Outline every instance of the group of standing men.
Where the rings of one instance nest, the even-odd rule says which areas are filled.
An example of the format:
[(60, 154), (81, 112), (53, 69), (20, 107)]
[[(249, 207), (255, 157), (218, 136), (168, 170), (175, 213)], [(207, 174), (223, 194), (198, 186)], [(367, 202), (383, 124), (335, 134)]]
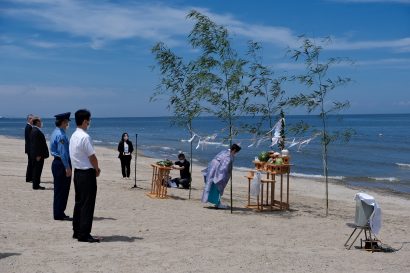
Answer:
[[(55, 220), (72, 220), (73, 222), (73, 238), (81, 242), (99, 242), (99, 238), (94, 238), (91, 233), (95, 204), (97, 188), (97, 183), (96, 178), (101, 173), (91, 139), (87, 132), (91, 121), (91, 114), (88, 110), (80, 109), (75, 114), (75, 119), (77, 127), (69, 142), (66, 132), (70, 121), (70, 112), (55, 115), (56, 120), (55, 123), (56, 127), (51, 136), (50, 141), (50, 148), (51, 154), (54, 158), (51, 167), (53, 176), (54, 188), (53, 215)], [(41, 175), (45, 159), (49, 157), (49, 153), (45, 137), (41, 130), (42, 126), (42, 122), (40, 118), (32, 115), (28, 115), (25, 130), (25, 152), (28, 157), (28, 161), (26, 175), (26, 182), (32, 182), (32, 186), (34, 190), (44, 190), (45, 187), (40, 186), (41, 179)], [(65, 213), (71, 184), (72, 170), (74, 170), (75, 203), (73, 217), (72, 219)]]
[[(91, 139), (87, 132), (91, 122), (91, 113), (85, 109), (80, 109), (75, 114), (76, 129), (69, 141), (66, 133), (70, 120), (70, 112), (56, 115), (55, 128), (50, 139), (50, 148), (51, 154), (54, 158), (51, 167), (54, 180), (54, 190), (53, 215), (55, 220), (72, 220), (73, 230), (73, 238), (79, 241), (92, 243), (101, 241), (97, 238), (94, 238), (91, 233), (97, 190), (97, 178), (101, 172)], [(40, 184), (44, 161), (49, 155), (46, 139), (42, 131), (42, 122), (40, 118), (32, 115), (28, 115), (25, 131), (25, 152), (28, 157), (28, 162), (26, 176), (26, 182), (32, 182), (33, 190), (45, 190)], [(205, 186), (201, 202), (211, 202), (218, 208), (226, 208), (226, 205), (221, 204), (221, 197), (231, 175), (234, 156), (242, 149), (234, 143), (229, 150), (221, 151), (210, 163), (207, 169), (203, 170)], [(185, 159), (185, 155), (179, 154), (179, 161), (175, 163), (181, 171), (181, 178), (180, 182), (184, 187), (188, 187), (191, 179), (189, 171), (189, 164)], [(72, 175), (74, 175), (75, 205), (72, 219), (65, 213), (71, 182)]]

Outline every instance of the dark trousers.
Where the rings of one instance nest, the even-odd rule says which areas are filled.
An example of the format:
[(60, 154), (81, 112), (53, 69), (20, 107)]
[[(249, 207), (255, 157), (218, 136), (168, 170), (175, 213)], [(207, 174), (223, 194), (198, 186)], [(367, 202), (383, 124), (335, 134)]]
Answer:
[(189, 189), (190, 184), (191, 180), (192, 179), (180, 178), (175, 178), (171, 180), (179, 187), (180, 184), (184, 189)]
[(75, 201), (73, 219), (73, 230), (76, 235), (80, 238), (86, 239), (91, 233), (94, 212), (97, 189), (96, 173), (94, 169), (83, 170), (75, 169), (74, 172)]
[(32, 176), (32, 184), (33, 189), (38, 189), (40, 186), (41, 180), (41, 176), (43, 168), (44, 162), (44, 158), (42, 158), (38, 161), (34, 158), (32, 158), (33, 163)]
[(120, 157), (121, 164), (122, 176), (125, 177), (130, 177), (130, 173), (131, 171), (130, 167), (131, 159), (131, 155), (124, 155)]
[(54, 219), (61, 219), (65, 217), (65, 211), (68, 199), (70, 189), (71, 181), (71, 177), (67, 177), (66, 174), (65, 167), (60, 159), (55, 159), (53, 160), (51, 168), (54, 179), (54, 194), (53, 209), (53, 213)]
[(33, 164), (32, 160), (29, 154), (27, 154), (28, 160), (26, 174), (26, 182), (30, 182), (32, 181), (33, 173), (32, 175)]

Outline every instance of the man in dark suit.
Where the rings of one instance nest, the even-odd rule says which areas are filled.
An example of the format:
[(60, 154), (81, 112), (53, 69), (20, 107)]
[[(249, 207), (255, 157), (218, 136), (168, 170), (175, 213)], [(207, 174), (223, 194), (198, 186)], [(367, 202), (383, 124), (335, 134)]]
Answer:
[(49, 158), (49, 152), (44, 134), (41, 132), (42, 122), (39, 117), (33, 117), (33, 126), (30, 137), (30, 155), (33, 162), (33, 176), (32, 181), (34, 190), (44, 190), (45, 188), (40, 185), (40, 181), (44, 163), (44, 159)]
[(30, 153), (30, 138), (32, 127), (32, 121), (33, 115), (31, 114), (30, 113), (27, 117), (27, 123), (25, 129), (25, 153), (27, 154), (28, 160), (27, 168), (26, 173), (26, 182), (31, 182), (32, 180), (32, 164)]

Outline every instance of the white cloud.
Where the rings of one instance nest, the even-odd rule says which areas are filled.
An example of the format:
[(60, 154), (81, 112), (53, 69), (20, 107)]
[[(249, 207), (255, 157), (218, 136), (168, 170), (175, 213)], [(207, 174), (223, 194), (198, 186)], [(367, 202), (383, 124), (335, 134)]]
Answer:
[(83, 99), (92, 98), (97, 96), (102, 93), (106, 96), (108, 95), (115, 96), (115, 92), (111, 90), (103, 90), (95, 88), (87, 88), (71, 86), (72, 87), (60, 86), (49, 86), (41, 85), (30, 84), (26, 85), (0, 85), (0, 93), (2, 97), (26, 97), (31, 99), (38, 98), (48, 98), (52, 100), (57, 99), (63, 99), (72, 98), (76, 100)]
[(406, 58), (388, 58), (386, 59), (371, 60), (361, 61), (357, 61), (355, 64), (359, 66), (393, 66), (391, 65), (398, 66), (409, 66), (410, 68), (410, 59)]
[(410, 107), (410, 100), (406, 101), (400, 101), (396, 103), (395, 104), (395, 105), (407, 107)]
[[(155, 116), (166, 113), (166, 107), (147, 107), (149, 100), (149, 94), (132, 90), (125, 90), (121, 88), (102, 88), (90, 87), (68, 86), (58, 86), (37, 84), (3, 85), (0, 84), (0, 116), (24, 116), (29, 112), (45, 117), (51, 117), (56, 113), (67, 111), (73, 112), (81, 108), (87, 108), (91, 110), (94, 116), (106, 117), (109, 116)], [(162, 112), (157, 109), (164, 109)], [(128, 100), (123, 100), (125, 96)]]
[(73, 0), (13, 0), (13, 2), (16, 2), (26, 4), (30, 4), (28, 3), (35, 4), (52, 4), (59, 3), (70, 2)]
[(408, 38), (399, 39), (395, 40), (375, 41), (358, 41), (354, 42), (343, 39), (334, 38), (332, 43), (325, 47), (329, 49), (340, 50), (353, 50), (370, 49), (387, 48), (391, 48), (399, 50), (404, 49), (410, 47), (410, 37)]
[(23, 3), (41, 3), (45, 5), (23, 5), (19, 8), (11, 8), (3, 10), (4, 15), (13, 17), (35, 23), (42, 28), (58, 32), (63, 32), (80, 37), (85, 37), (90, 39), (92, 48), (100, 48), (106, 42), (113, 40), (140, 38), (152, 40), (158, 40), (173, 41), (175, 35), (187, 34), (190, 28), (190, 26), (185, 19), (188, 9), (176, 9), (165, 6), (155, 5), (138, 5), (134, 4), (122, 5), (116, 5), (108, 3), (79, 1), (26, 1)]
[(3, 44), (12, 44), (15, 40), (14, 38), (7, 35), (0, 35), (0, 43)]
[(259, 41), (273, 44), (281, 46), (289, 46), (293, 47), (298, 45), (298, 38), (289, 28), (273, 26), (267, 26), (250, 24), (249, 22), (242, 22), (234, 18), (230, 15), (220, 15), (209, 11), (205, 9), (196, 9), (209, 17), (217, 23), (228, 27), (228, 28), (232, 33), (246, 37), (256, 41)]
[(276, 63), (271, 66), (275, 69), (292, 70), (302, 70), (306, 67), (305, 66), (303, 63), (287, 62), (279, 62), (281, 63)]
[[(19, 0), (14, 2), (21, 3), (13, 8), (2, 8), (3, 15), (29, 22), (40, 28), (57, 32), (67, 33), (76, 37), (85, 38), (89, 40), (88, 46), (95, 49), (100, 49), (111, 41), (138, 38), (153, 41), (163, 41), (172, 46), (184, 44), (181, 40), (185, 38), (191, 29), (193, 22), (185, 18), (190, 9), (195, 9), (207, 15), (217, 23), (227, 26), (232, 33), (253, 40), (284, 47), (296, 47), (299, 43), (298, 38), (291, 29), (284, 27), (253, 24), (235, 19), (231, 14), (218, 14), (201, 7), (172, 7), (166, 4), (154, 3), (143, 4), (136, 2), (125, 2), (120, 5), (101, 1), (51, 0)], [(398, 52), (407, 52), (410, 47), (410, 37), (392, 40), (370, 41), (354, 41), (346, 38), (334, 37), (332, 44), (325, 46), (330, 50), (362, 50), (367, 49), (390, 48)], [(50, 47), (54, 42), (48, 42)], [(43, 43), (44, 47), (48, 45)]]
[(46, 49), (59, 47), (61, 46), (56, 43), (46, 41), (36, 40), (29, 40), (26, 42), (33, 46), (41, 48), (45, 48)]
[[(362, 60), (358, 60), (353, 63), (347, 62), (343, 62), (338, 64), (334, 64), (334, 68), (352, 67), (363, 68), (379, 68), (383, 69), (390, 68), (390, 69), (395, 68), (410, 68), (410, 58), (388, 58), (386, 59)], [(289, 62), (279, 62), (277, 63), (273, 63), (272, 66), (275, 70), (280, 70), (280, 69), (288, 71), (292, 71), (301, 70), (305, 69), (305, 64), (301, 63)]]
[(25, 48), (19, 46), (11, 45), (0, 45), (0, 57), (3, 58), (13, 56), (18, 56), (19, 58), (28, 59), (37, 59), (41, 58), (41, 56)]

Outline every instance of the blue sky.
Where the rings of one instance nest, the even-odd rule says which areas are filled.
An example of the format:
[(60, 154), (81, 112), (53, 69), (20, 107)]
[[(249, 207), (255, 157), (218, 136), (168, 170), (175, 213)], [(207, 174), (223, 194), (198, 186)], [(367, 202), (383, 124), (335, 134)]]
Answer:
[[(233, 37), (234, 47), (241, 49), (250, 38), (263, 44), (265, 64), (272, 66), (277, 74), (301, 72), (300, 68), (285, 56), (287, 46), (293, 48), (298, 45), (298, 35), (304, 34), (318, 40), (329, 35), (334, 42), (325, 48), (325, 56), (348, 57), (356, 61), (354, 66), (335, 67), (335, 73), (351, 77), (354, 81), (349, 85), (335, 91), (333, 99), (348, 99), (352, 105), (346, 113), (358, 114), (375, 113), (410, 113), (410, 0), (313, 0), (253, 1), (237, 0), (213, 1), (175, 0), (171, 1), (45, 0), (0, 0), (0, 116), (19, 117), (31, 112), (49, 118), (57, 113), (85, 108), (91, 109), (93, 116), (105, 117), (136, 116), (160, 116), (169, 114), (166, 108), (166, 101), (148, 102), (158, 81), (158, 74), (150, 68), (155, 64), (150, 50), (154, 43), (163, 41), (181, 56), (189, 57), (195, 54), (185, 42), (193, 23), (185, 18), (189, 10), (196, 9), (206, 14), (214, 21), (227, 27)], [(288, 90), (290, 95), (298, 90)], [(294, 109), (295, 114), (304, 113)]]

